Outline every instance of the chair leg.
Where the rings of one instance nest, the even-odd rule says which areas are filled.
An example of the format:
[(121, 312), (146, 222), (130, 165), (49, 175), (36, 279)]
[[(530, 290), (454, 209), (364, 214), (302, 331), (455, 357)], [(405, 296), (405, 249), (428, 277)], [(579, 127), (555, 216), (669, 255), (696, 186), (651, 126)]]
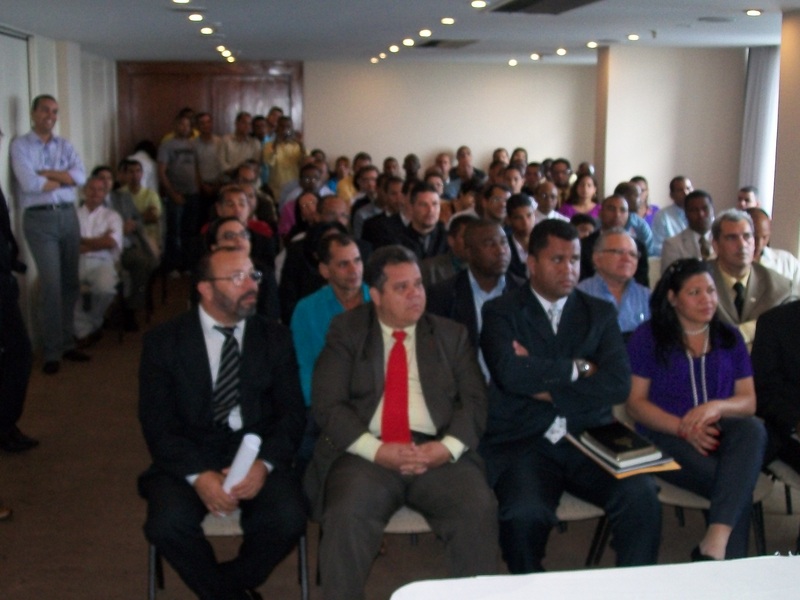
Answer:
[(301, 537), (298, 544), (298, 577), (301, 588), (301, 600), (309, 600), (308, 560), (307, 551), (307, 537), (304, 533)]
[(601, 561), (604, 549), (608, 542), (610, 534), (610, 525), (607, 516), (603, 515), (598, 521), (586, 561), (585, 566), (596, 566)]
[(785, 485), (785, 494), (786, 510), (788, 515), (793, 515), (792, 499), (791, 494), (791, 489), (789, 485)]
[(763, 505), (759, 502), (753, 505), (751, 518), (754, 530), (755, 543), (757, 555), (761, 556), (766, 554), (766, 547)]

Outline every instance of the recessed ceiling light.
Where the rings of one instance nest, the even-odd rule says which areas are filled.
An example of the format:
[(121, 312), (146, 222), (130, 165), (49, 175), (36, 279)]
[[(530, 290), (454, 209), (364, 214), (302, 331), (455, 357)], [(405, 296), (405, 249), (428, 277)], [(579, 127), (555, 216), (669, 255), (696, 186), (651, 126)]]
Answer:
[(591, 41), (587, 43), (586, 46), (591, 49), (595, 49), (598, 47), (598, 43), (594, 41)]
[(445, 17), (441, 19), (441, 23), (444, 25), (451, 25), (455, 24), (455, 19), (450, 17)]
[(222, 51), (221, 54), (224, 57), (229, 57), (233, 54), (232, 53), (231, 51), (226, 49), (227, 50)]
[(508, 65), (512, 67), (513, 67), (517, 66), (518, 62), (516, 59), (511, 59), (508, 61)]
[(387, 54), (382, 52), (382, 53), (379, 54), (379, 58), (381, 59), (385, 59), (387, 55), (385, 55)]
[(216, 49), (218, 52), (222, 52), (226, 50), (226, 48), (224, 45), (220, 45), (216, 47)]
[(471, 5), (473, 8), (477, 9), (481, 9), (486, 7), (487, 3), (485, 0), (472, 0)]
[(427, 29), (424, 29), (419, 32), (420, 37), (430, 37), (432, 34), (431, 30)]
[(567, 54), (567, 50), (564, 48), (559, 48), (556, 50), (556, 54), (559, 56), (564, 56)]
[(176, 4), (187, 4), (191, 1), (189, 0), (171, 0)]
[(227, 62), (232, 63), (234, 63), (236, 59), (232, 56), (230, 56), (226, 58)]
[(630, 41), (638, 41), (640, 38), (638, 34), (629, 34), (626, 38)]
[(757, 17), (762, 15), (762, 10), (758, 9), (749, 9), (745, 11), (745, 14), (750, 17)]
[(395, 53), (397, 53), (398, 52), (400, 48), (396, 45), (393, 45), (389, 47), (389, 51)]
[(376, 57), (372, 57), (370, 60), (371, 63), (373, 64), (377, 64), (379, 61), (380, 60)]
[(203, 20), (204, 18), (202, 14), (197, 13), (193, 13), (188, 16), (188, 20), (195, 22), (199, 22)]
[(402, 42), (404, 46), (410, 47), (414, 45), (414, 40), (410, 38), (406, 38)]
[(537, 61), (540, 59), (540, 55), (537, 53), (532, 53), (530, 56), (531, 59), (535, 61)]
[(204, 35), (210, 35), (214, 33), (214, 32), (213, 28), (207, 26), (202, 28), (201, 27), (200, 33)]

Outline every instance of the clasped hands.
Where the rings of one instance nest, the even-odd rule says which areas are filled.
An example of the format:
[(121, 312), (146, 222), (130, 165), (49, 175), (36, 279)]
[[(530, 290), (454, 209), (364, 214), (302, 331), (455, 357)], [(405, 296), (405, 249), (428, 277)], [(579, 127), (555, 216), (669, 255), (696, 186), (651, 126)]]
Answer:
[(706, 456), (718, 448), (720, 431), (716, 424), (722, 416), (714, 400), (693, 408), (685, 414), (679, 423), (677, 435), (692, 445), (701, 455)]
[(412, 442), (407, 444), (399, 443), (383, 443), (378, 450), (375, 457), (375, 463), (386, 468), (399, 472), (404, 475), (420, 475), (431, 469), (442, 465), (451, 460), (452, 456), (446, 446), (437, 440), (418, 445)]
[(244, 479), (232, 488), (229, 493), (224, 491), (223, 486), (229, 468), (218, 471), (206, 471), (200, 474), (195, 481), (194, 487), (209, 512), (220, 516), (230, 513), (236, 509), (240, 500), (246, 500), (254, 498), (264, 485), (268, 473), (267, 468), (263, 461), (256, 459)]

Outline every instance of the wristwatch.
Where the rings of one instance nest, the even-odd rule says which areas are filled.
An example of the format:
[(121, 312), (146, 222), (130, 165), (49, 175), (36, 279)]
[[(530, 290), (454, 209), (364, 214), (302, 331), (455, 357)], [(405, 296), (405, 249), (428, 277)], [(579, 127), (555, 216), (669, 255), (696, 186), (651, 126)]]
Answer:
[(578, 377), (586, 377), (590, 370), (590, 366), (589, 362), (583, 359), (575, 359), (574, 362), (576, 367), (578, 371)]

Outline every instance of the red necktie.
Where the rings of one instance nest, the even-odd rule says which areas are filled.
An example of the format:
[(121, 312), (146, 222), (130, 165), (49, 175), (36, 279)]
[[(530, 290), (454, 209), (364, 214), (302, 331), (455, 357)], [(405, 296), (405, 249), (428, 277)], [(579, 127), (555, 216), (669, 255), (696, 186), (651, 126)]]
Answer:
[(408, 409), (408, 368), (406, 352), (403, 342), (406, 336), (404, 331), (394, 331), (391, 335), (395, 338), (395, 342), (390, 352), (386, 371), (384, 401), (381, 428), (382, 442), (410, 443), (411, 439)]

